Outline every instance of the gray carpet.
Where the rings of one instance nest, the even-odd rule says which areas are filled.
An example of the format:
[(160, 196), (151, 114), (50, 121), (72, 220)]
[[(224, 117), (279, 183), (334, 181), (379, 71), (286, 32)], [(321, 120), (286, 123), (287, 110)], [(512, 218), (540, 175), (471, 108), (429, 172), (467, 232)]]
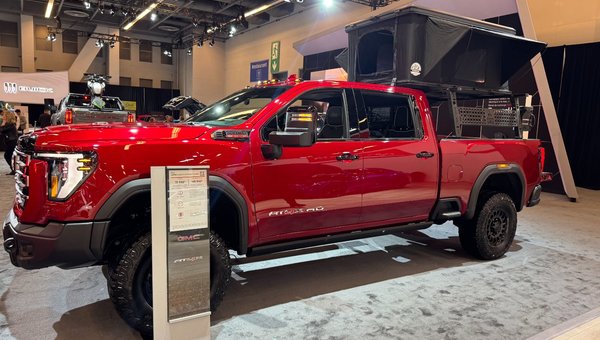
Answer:
[[(580, 203), (569, 203), (563, 196), (544, 194), (541, 205), (521, 212), (516, 242), (506, 256), (494, 262), (475, 261), (460, 250), (456, 229), (450, 223), (424, 231), (366, 239), (250, 259), (237, 258), (232, 282), (221, 307), (212, 317), (212, 337), (218, 339), (366, 339), (524, 339), (600, 306), (600, 233), (597, 222), (600, 212), (600, 192), (581, 190)], [(104, 277), (99, 268), (86, 268), (66, 271), (55, 268), (30, 271), (14, 268), (2, 251), (0, 260), (0, 339), (134, 339), (139, 337), (117, 315), (108, 299)], [(12, 200), (13, 185), (9, 176), (0, 175), (0, 209), (4, 215)], [(2, 163), (0, 173), (7, 171)]]

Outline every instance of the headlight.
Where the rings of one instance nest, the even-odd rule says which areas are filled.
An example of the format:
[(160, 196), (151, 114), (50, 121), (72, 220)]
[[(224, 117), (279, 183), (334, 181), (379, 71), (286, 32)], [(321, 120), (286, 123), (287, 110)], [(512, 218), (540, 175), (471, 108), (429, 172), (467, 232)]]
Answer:
[(48, 163), (48, 199), (55, 201), (64, 201), (79, 187), (95, 167), (95, 154), (89, 153), (66, 154), (46, 153), (35, 154), (35, 158), (46, 160)]

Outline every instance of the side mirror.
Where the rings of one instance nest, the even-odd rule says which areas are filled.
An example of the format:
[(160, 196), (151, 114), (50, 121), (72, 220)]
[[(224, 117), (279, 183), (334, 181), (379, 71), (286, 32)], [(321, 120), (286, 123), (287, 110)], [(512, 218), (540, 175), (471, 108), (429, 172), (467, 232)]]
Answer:
[(290, 107), (286, 113), (286, 122), (284, 131), (274, 131), (269, 134), (269, 143), (273, 145), (284, 146), (291, 146), (304, 147), (313, 145), (316, 141), (317, 109), (313, 106), (301, 106), (297, 107)]

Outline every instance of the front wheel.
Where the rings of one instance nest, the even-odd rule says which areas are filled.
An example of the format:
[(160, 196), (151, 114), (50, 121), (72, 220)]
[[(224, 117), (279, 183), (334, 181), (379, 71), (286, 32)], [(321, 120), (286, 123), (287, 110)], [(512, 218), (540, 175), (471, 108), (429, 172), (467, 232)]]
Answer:
[(459, 224), (459, 236), (462, 247), (465, 251), (478, 258), (486, 260), (490, 260), (498, 258), (504, 255), (508, 250), (512, 243), (516, 232), (517, 222), (517, 212), (513, 201), (507, 194), (501, 193), (497, 193), (492, 195), (480, 205), (473, 219)]
[[(144, 336), (152, 336), (153, 329), (152, 312), (152, 294), (151, 233), (146, 233), (139, 238), (129, 247), (125, 250), (120, 258), (108, 271), (108, 289), (109, 295), (119, 314), (129, 325), (137, 330)], [(223, 297), (231, 276), (231, 269), (229, 253), (222, 239), (211, 231), (210, 236), (210, 303), (211, 311), (215, 311)]]

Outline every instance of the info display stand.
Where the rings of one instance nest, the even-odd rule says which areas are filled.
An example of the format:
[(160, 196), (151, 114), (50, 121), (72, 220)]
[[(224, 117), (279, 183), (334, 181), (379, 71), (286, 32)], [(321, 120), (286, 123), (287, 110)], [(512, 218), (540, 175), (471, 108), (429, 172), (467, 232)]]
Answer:
[(155, 339), (210, 339), (210, 253), (208, 219), (208, 167), (204, 166), (189, 167), (174, 166), (170, 167), (151, 167), (152, 237), (153, 331)]

